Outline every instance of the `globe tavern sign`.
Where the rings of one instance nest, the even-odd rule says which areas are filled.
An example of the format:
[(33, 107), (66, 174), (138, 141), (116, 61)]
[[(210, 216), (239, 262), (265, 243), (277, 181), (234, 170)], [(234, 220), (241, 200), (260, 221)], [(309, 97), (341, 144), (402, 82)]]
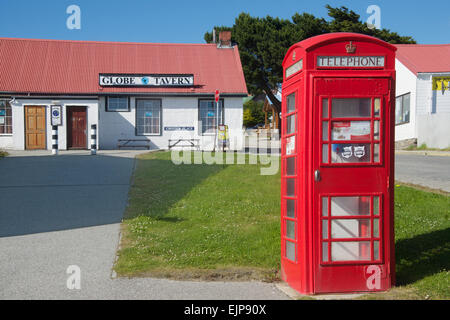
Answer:
[(194, 86), (194, 75), (190, 74), (138, 74), (140, 75), (132, 74), (99, 74), (99, 85), (105, 87), (187, 87)]

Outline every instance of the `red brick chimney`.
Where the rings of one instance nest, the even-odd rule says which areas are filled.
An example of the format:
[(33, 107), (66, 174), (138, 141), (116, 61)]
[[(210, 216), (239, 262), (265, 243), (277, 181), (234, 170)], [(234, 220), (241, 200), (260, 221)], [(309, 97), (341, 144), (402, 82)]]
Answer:
[(219, 47), (231, 47), (231, 31), (221, 31), (219, 34)]

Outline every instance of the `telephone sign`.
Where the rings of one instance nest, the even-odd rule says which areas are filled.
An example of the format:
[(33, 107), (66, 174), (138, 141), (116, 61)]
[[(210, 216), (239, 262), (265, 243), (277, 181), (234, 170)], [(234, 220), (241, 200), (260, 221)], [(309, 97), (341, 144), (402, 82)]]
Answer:
[(331, 33), (310, 38), (293, 45), (288, 51), (283, 62), (284, 78), (282, 87), (281, 246), (281, 272), (283, 280), (300, 293), (307, 294), (388, 290), (393, 284), (395, 279), (393, 216), (394, 155), (395, 47), (374, 37), (351, 33)]

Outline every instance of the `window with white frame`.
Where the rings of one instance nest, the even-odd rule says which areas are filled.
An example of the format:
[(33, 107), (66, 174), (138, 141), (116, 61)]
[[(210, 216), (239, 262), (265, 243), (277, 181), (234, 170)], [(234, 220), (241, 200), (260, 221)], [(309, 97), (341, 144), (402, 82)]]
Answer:
[[(217, 110), (216, 104), (214, 100), (203, 100), (199, 100), (199, 120), (201, 127), (201, 134), (210, 133), (215, 133), (216, 128), (217, 124), (217, 120), (222, 125), (224, 121), (223, 114), (224, 114), (223, 109), (224, 107), (223, 100), (219, 100), (219, 104), (218, 111)], [(217, 116), (217, 112), (220, 114)]]
[(157, 99), (136, 99), (136, 129), (137, 135), (161, 135), (161, 100)]
[(0, 100), (0, 134), (12, 134), (12, 110), (10, 104), (8, 100)]
[(397, 97), (396, 96), (395, 114), (395, 124), (397, 125), (407, 123), (409, 123), (410, 119), (410, 93), (408, 93)]
[(116, 96), (109, 96), (105, 99), (107, 99), (106, 104), (106, 110), (109, 111), (129, 111), (129, 97), (125, 96), (126, 97)]

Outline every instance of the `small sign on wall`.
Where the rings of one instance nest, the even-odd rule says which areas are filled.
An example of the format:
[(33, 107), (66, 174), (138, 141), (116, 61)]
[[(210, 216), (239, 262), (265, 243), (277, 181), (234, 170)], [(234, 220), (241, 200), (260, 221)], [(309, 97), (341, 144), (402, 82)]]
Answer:
[(61, 126), (62, 124), (61, 106), (59, 105), (52, 105), (51, 108), (51, 125), (54, 126)]

